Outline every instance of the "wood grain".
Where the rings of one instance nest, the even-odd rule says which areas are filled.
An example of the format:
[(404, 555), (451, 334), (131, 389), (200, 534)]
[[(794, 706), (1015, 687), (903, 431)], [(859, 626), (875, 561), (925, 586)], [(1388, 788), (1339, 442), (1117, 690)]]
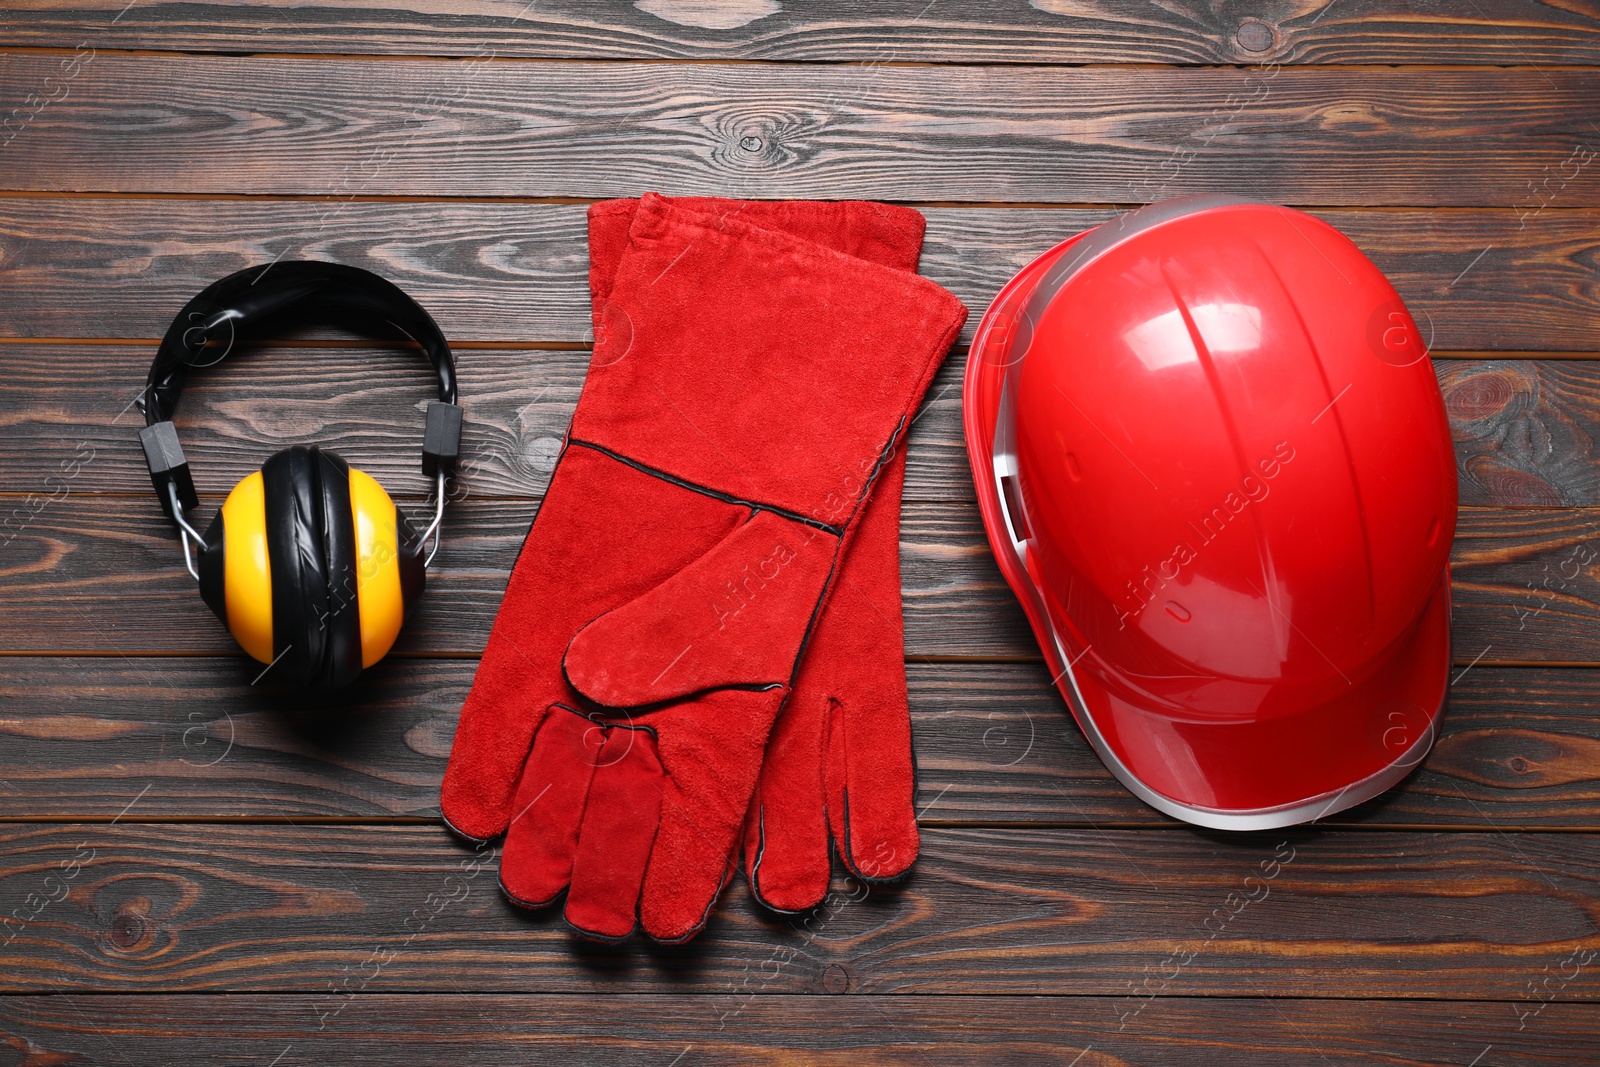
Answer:
[(1600, 1052), (1600, 1008), (1592, 1004), (1552, 1002), (1519, 1029), (1516, 1004), (1490, 1002), (1248, 1000), (1171, 998), (1151, 1004), (1130, 1026), (1118, 1027), (1123, 1005), (1113, 998), (800, 996), (774, 998), (661, 994), (577, 995), (426, 994), (368, 994), (320, 1027), (328, 1002), (312, 994), (251, 995), (246, 1006), (239, 997), (212, 995), (11, 996), (0, 999), (0, 1043), (37, 1062), (136, 1067), (205, 1062), (295, 1065), (332, 1062), (351, 1067), (391, 1067), (398, 1063), (469, 1063), (483, 1067), (556, 1063), (663, 1067), (672, 1063), (736, 1067), (910, 1067), (1038, 1064), (1047, 1067), (1119, 1067), (1130, 1064), (1181, 1064), (1190, 1067), (1272, 1067), (1311, 1060), (1330, 1067), (1459, 1067), (1490, 1047), (1495, 1067), (1586, 1065)]
[[(523, 912), (504, 901), (495, 884), (496, 857), (458, 844), (439, 826), (140, 824), (132, 812), (120, 824), (0, 825), (0, 848), (8, 857), (0, 897), (35, 910), (14, 921), (0, 954), (0, 991), (279, 991), (359, 993), (428, 989), (616, 994), (658, 991), (663, 980), (686, 992), (737, 992), (748, 977), (763, 994), (828, 992), (955, 994), (1079, 994), (1122, 997), (1121, 1011), (1136, 1012), (1147, 996), (1375, 997), (1497, 999), (1512, 1018), (1526, 991), (1573, 955), (1600, 951), (1594, 904), (1600, 893), (1600, 838), (1592, 835), (1286, 831), (1262, 836), (1173, 831), (928, 829), (918, 864), (904, 885), (866, 893), (844, 881), (808, 926), (763, 914), (736, 883), (700, 938), (680, 947), (577, 946), (556, 915)], [(1562, 1001), (1600, 999), (1592, 965), (1559, 989)]]
[[(282, 257), (333, 260), (371, 269), (399, 284), (427, 307), (453, 342), (581, 343), (590, 339), (585, 206), (494, 202), (214, 200), (52, 197), (0, 198), (0, 287), (12, 296), (0, 306), (0, 337), (159, 339), (186, 300), (225, 274)], [(1322, 210), (1314, 212), (1349, 236), (1387, 274), (1409, 305), (1434, 350), (1600, 352), (1600, 211), (1568, 209), (1569, 199), (1554, 198), (1544, 211), (1537, 200), (1484, 211)], [(929, 208), (922, 272), (959, 296), (974, 311), (966, 335), (999, 288), (1022, 266), (1052, 245), (1115, 215), (1110, 209)]]
[(825, 0), (787, 6), (765, 0), (709, 6), (678, 0), (601, 7), (568, 0), (520, 6), (414, 0), (379, 8), (366, 0), (321, 0), (288, 8), (244, 0), (123, 8), (116, 0), (20, 0), (0, 15), (0, 39), (23, 46), (72, 48), (85, 41), (100, 49), (144, 49), (192, 52), (271, 52), (645, 59), (665, 58), (992, 64), (1161, 63), (1383, 63), (1554, 65), (1600, 63), (1600, 31), (1591, 12), (1523, 0), (1485, 0), (1445, 14), (1376, 0), (1347, 0), (1337, 5), (1270, 0), (1252, 5), (1244, 18), (1229, 8), (1194, 1), (1156, 4), (1145, 0), (1048, 0), (929, 7), (921, 0)]
[[(0, 515), (0, 615), (0, 650), (15, 652), (184, 653), (236, 654), (230, 638), (197, 596), (182, 568), (179, 546), (152, 495), (128, 499), (72, 495), (52, 501), (47, 491), (8, 499), (11, 515)], [(1600, 527), (1592, 509), (1467, 509), (1461, 511), (1453, 560), (1453, 647), (1457, 661), (1600, 663)], [(1036, 658), (1038, 652), (1019, 608), (993, 562), (974, 504), (911, 501), (903, 510), (901, 542), (907, 653), (911, 658)], [(537, 509), (534, 502), (467, 498), (446, 518), (445, 544), (431, 573), (429, 590), (395, 648), (403, 654), (473, 654), (481, 651), (513, 561)]]
[[(15, 0), (0, 16), (0, 566), (0, 1063), (613, 1063), (1189, 1065), (1583, 1063), (1600, 1059), (1600, 465), (1600, 206), (1600, 16), (1589, 3), (1483, 0), (1453, 8), (1369, 0), (1001, 0), (929, 7), (924, 0), (640, 0), (635, 4), (205, 0)], [(582, 380), (588, 339), (584, 204), (652, 188), (727, 196), (873, 198), (927, 206), (926, 272), (977, 310), (1034, 254), (1133, 203), (1209, 190), (1316, 208), (1388, 273), (1429, 336), (1456, 443), (1464, 508), (1454, 553), (1453, 688), (1439, 744), (1401, 787), (1324, 825), (1259, 836), (1204, 832), (1157, 817), (1109, 777), (1066, 713), (984, 542), (965, 469), (957, 352), (913, 429), (902, 554), (924, 857), (906, 884), (868, 891), (842, 878), (821, 912), (793, 921), (762, 912), (737, 881), (704, 937), (684, 947), (594, 946), (500, 898), (491, 853), (476, 856), (433, 821), (454, 721)], [(461, 349), (470, 466), (431, 588), (399, 649), (336, 708), (262, 686), (181, 573), (176, 544), (146, 489), (128, 405), (171, 314), (215, 277), (282, 255), (359, 263), (392, 278), (430, 307)], [(333, 444), (414, 506), (423, 489), (414, 454), (426, 376), (410, 354), (328, 328), (241, 357), (192, 391), (181, 414), (207, 504), (275, 447), (305, 439)]]
[(1551, 508), (1525, 511), (1462, 510), (1452, 560), (1453, 653), (1458, 662), (1486, 660), (1592, 661), (1600, 650), (1600, 641), (1592, 644), (1589, 635), (1600, 636), (1600, 534), (1600, 515), (1588, 510)]
[[(133, 499), (79, 497), (69, 494), (57, 502), (36, 494), (37, 514), (25, 498), (0, 517), (0, 538), (16, 533), (0, 550), (0, 650), (23, 651), (78, 651), (235, 653), (230, 637), (198, 597), (182, 566), (180, 547), (152, 494)], [(913, 655), (1036, 655), (1024, 621), (992, 562), (973, 506), (954, 504), (917, 505), (905, 514), (902, 526), (902, 562), (907, 610), (907, 648)], [(536, 502), (468, 499), (450, 511), (444, 526), (445, 543), (429, 575), (429, 587), (395, 647), (403, 654), (474, 653), (482, 650), (512, 563), (537, 510)]]
[(1222, 191), (1295, 205), (1516, 206), (1536, 192), (1566, 208), (1600, 206), (1600, 184), (1581, 177), (1594, 163), (1600, 72), (1583, 68), (1435, 70), (1325, 67), (1168, 69), (517, 62), (438, 60), (323, 62), (315, 59), (106, 55), (0, 55), (0, 114), (19, 110), (2, 179), (7, 190), (591, 198), (636, 194), (643, 189), (712, 195), (1050, 203), (1129, 203), (1192, 192)]
[[(226, 658), (166, 657), (0, 657), (0, 811), (5, 819), (117, 817), (130, 791), (150, 786), (137, 805), (145, 819), (437, 817), (439, 784), (461, 707), (477, 666), (474, 660), (391, 659), (372, 671), (336, 705), (293, 712), (278, 695), (255, 686)], [(1367, 828), (1600, 829), (1600, 673), (1591, 669), (1477, 667), (1465, 673), (1453, 688), (1439, 740), (1416, 774), (1374, 802), (1322, 821), (1322, 825)], [(1097, 828), (1174, 825), (1139, 802), (1111, 777), (1083, 740), (1040, 664), (908, 664), (919, 791), (923, 825), (1058, 825)]]
[[(423, 360), (399, 348), (242, 346), (215, 370), (197, 373), (178, 410), (178, 426), (202, 489), (221, 494), (278, 449), (311, 440), (332, 449), (394, 491), (420, 496), (428, 490), (419, 468), (422, 407), (435, 390)], [(1450, 360), (1435, 363), (1456, 441), (1461, 500), (1464, 506), (1600, 506), (1600, 360)], [(153, 349), (141, 346), (0, 344), (0, 443), (0, 492), (55, 491), (45, 480), (78, 463), (73, 493), (146, 493), (150, 482), (134, 437), (144, 420), (129, 402), (141, 389)], [(476, 498), (541, 496), (580, 391), (589, 356), (587, 350), (470, 349), (457, 352), (467, 429), (457, 492)], [(906, 495), (910, 500), (974, 500), (961, 422), (961, 380), (967, 353), (959, 348), (948, 356), (910, 430)]]
[(1589, 385), (1591, 364), (1579, 362), (1497, 360), (1444, 362), (1435, 364), (1455, 440), (1462, 503), (1472, 505), (1509, 504), (1528, 506), (1593, 505), (1600, 502), (1599, 468), (1595, 464), (1595, 440), (1600, 437), (1600, 393)]

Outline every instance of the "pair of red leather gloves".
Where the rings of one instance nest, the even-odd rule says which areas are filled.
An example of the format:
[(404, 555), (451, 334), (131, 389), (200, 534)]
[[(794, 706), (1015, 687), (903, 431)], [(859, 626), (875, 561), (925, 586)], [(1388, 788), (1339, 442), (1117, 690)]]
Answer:
[(961, 329), (967, 311), (951, 294), (915, 274), (925, 223), (916, 211), (868, 203), (749, 202), (648, 196), (598, 204), (589, 211), (595, 353), (559, 462), (513, 573), (460, 722), (442, 791), (443, 814), (453, 830), (476, 841), (505, 835), (499, 881), (512, 901), (539, 908), (566, 894), (565, 919), (581, 933), (609, 941), (642, 929), (658, 941), (686, 941), (702, 928), (743, 847), (747, 876), (756, 898), (777, 911), (804, 911), (825, 899), (830, 877), (829, 838), (853, 873), (872, 881), (901, 876), (917, 855), (912, 754), (904, 674), (898, 548), (904, 434), (936, 368)]

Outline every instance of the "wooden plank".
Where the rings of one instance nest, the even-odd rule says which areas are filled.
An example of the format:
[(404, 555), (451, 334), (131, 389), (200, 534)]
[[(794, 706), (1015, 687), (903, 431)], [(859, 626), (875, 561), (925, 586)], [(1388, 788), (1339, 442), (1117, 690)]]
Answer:
[(1275, 202), (1329, 206), (1388, 204), (1510, 207), (1530, 198), (1529, 184), (1564, 207), (1600, 206), (1600, 183), (1579, 180), (1600, 147), (1593, 143), (1600, 73), (1582, 68), (1433, 70), (1335, 67), (1160, 69), (894, 66), (361, 60), (107, 55), (8, 54), (0, 57), (0, 111), (10, 116), (4, 186), (12, 190), (579, 197), (629, 196), (644, 188), (711, 195), (1120, 204), (1203, 190), (1244, 193)]
[[(184, 653), (234, 654), (231, 640), (197, 596), (182, 568), (178, 542), (151, 494), (132, 499), (72, 495), (68, 481), (63, 495), (53, 500), (49, 490), (9, 499), (10, 515), (0, 514), (0, 594), (0, 650), (13, 652)], [(1600, 663), (1600, 599), (1596, 512), (1583, 509), (1467, 509), (1461, 511), (1454, 557), (1453, 646), (1457, 661)], [(1021, 612), (992, 560), (975, 505), (943, 501), (906, 503), (901, 535), (907, 653), (911, 658), (1035, 658), (1038, 653)], [(514, 560), (537, 508), (534, 502), (468, 498), (446, 517), (444, 546), (430, 576), (429, 590), (396, 647), (403, 654), (469, 654), (481, 651)]]
[[(391, 659), (331, 707), (294, 715), (279, 695), (248, 686), (233, 662), (213, 657), (2, 657), (0, 663), (0, 789), (5, 819), (116, 817), (130, 792), (149, 785), (137, 808), (145, 818), (316, 818), (435, 817), (438, 813), (438, 789), (460, 708), (477, 667), (474, 660)], [(1600, 672), (1584, 669), (1501, 669), (1480, 667), (1467, 671), (1454, 687), (1439, 742), (1414, 776), (1376, 802), (1322, 821), (1324, 825), (1498, 829), (1600, 829)], [(1102, 828), (1173, 825), (1138, 801), (1113, 779), (1085, 743), (1039, 664), (970, 664), (908, 663), (922, 819), (925, 825), (1060, 825)]]
[[(316, 441), (377, 478), (393, 493), (421, 497), (430, 491), (420, 465), (425, 404), (437, 397), (437, 381), (419, 352), (395, 348), (240, 348), (216, 369), (195, 373), (180, 402), (176, 422), (201, 492), (224, 493), (272, 453), (289, 445)], [(0, 398), (0, 484), (16, 493), (77, 461), (81, 469), (72, 482), (74, 492), (150, 493), (149, 475), (136, 436), (145, 419), (132, 403), (144, 386), (155, 347), (26, 345), (0, 345), (0, 376), (16, 374)], [(545, 490), (586, 373), (589, 350), (469, 350), (456, 352), (465, 427), (456, 493), (474, 497), (538, 498)], [(951, 444), (959, 444), (959, 392), (952, 391), (921, 422), (934, 422), (942, 440), (917, 450), (937, 453), (916, 463), (923, 480), (947, 484), (957, 470)], [(959, 378), (960, 359), (945, 369), (946, 384)]]
[(1169, 999), (1152, 1004), (1130, 1026), (1119, 1025), (1124, 1006), (1113, 998), (798, 996), (765, 998), (740, 991), (712, 997), (679, 994), (551, 995), (368, 994), (348, 999), (349, 1008), (334, 1017), (325, 999), (309, 995), (196, 995), (11, 996), (0, 999), (0, 1038), (43, 1063), (110, 1065), (227, 1062), (270, 1064), (338, 1063), (347, 1067), (390, 1067), (397, 1063), (467, 1063), (488, 1067), (557, 1062), (662, 1067), (678, 1056), (685, 1065), (805, 1064), (904, 1067), (1040, 1064), (1048, 1067), (1177, 1064), (1189, 1067), (1274, 1067), (1311, 1060), (1332, 1067), (1440, 1067), (1462, 1064), (1491, 1048), (1495, 1067), (1591, 1064), (1600, 1048), (1600, 1007), (1553, 1001), (1519, 1028), (1520, 1005), (1490, 1002)]
[[(159, 339), (186, 300), (226, 273), (283, 257), (335, 260), (375, 270), (418, 297), (455, 342), (583, 343), (589, 339), (585, 206), (486, 202), (408, 202), (31, 197), (0, 199), (0, 288), (13, 296), (0, 307), (0, 337)], [(1540, 201), (1473, 211), (1323, 210), (1315, 213), (1347, 234), (1386, 272), (1414, 312), (1435, 350), (1600, 351), (1600, 297), (1592, 281), (1600, 254), (1600, 211), (1569, 210), (1548, 191), (1549, 209), (1537, 212)], [(1113, 216), (1110, 209), (929, 208), (922, 272), (957, 294), (977, 316), (1013, 273), (1055, 243)]]
[[(753, 906), (739, 882), (696, 942), (676, 947), (576, 945), (555, 914), (526, 914), (505, 902), (495, 885), (495, 856), (459, 845), (439, 826), (139, 824), (132, 813), (119, 824), (0, 825), (0, 896), (15, 913), (0, 954), (0, 989), (6, 992), (345, 991), (654, 992), (669, 974), (682, 991), (720, 992), (758, 970), (763, 994), (824, 992), (990, 994), (1063, 993), (1119, 997), (1132, 1014), (1151, 996), (1438, 997), (1504, 1000), (1508, 1015), (1529, 989), (1575, 954), (1600, 951), (1590, 908), (1600, 884), (1600, 837), (1574, 834), (1294, 832), (1246, 836), (1196, 832), (929, 828), (917, 867), (905, 885), (866, 893), (846, 882), (799, 933)], [(1561, 1000), (1595, 1001), (1600, 993), (1590, 969), (1560, 989)], [(758, 969), (787, 951), (787, 965)]]
[(1600, 431), (1600, 381), (1595, 378), (1596, 365), (1581, 361), (1466, 360), (1435, 363), (1456, 443), (1461, 500), (1464, 505), (1592, 506), (1600, 502), (1600, 465), (1596, 464), (1594, 442)]
[[(216, 371), (197, 374), (178, 411), (180, 431), (203, 491), (223, 493), (280, 447), (313, 439), (374, 476), (393, 491), (422, 496), (428, 489), (418, 466), (423, 405), (434, 390), (423, 360), (399, 348), (242, 348)], [(1600, 460), (1591, 443), (1600, 436), (1600, 360), (1448, 360), (1436, 363), (1455, 439), (1463, 506), (1600, 506)], [(129, 403), (140, 392), (152, 353), (150, 346), (0, 345), (0, 441), (0, 483), (13, 493), (54, 489), (44, 479), (80, 464), (71, 486), (74, 493), (147, 493), (149, 477), (133, 437), (144, 419)], [(581, 388), (589, 354), (586, 350), (469, 349), (458, 352), (466, 431), (457, 493), (480, 497), (541, 497)], [(910, 430), (907, 498), (969, 502), (974, 499), (961, 422), (961, 380), (967, 353), (959, 348), (947, 358)]]
[(1463, 510), (1452, 557), (1452, 649), (1456, 662), (1521, 660), (1554, 662), (1591, 661), (1600, 657), (1600, 568), (1594, 565), (1600, 558), (1600, 515), (1588, 510), (1551, 508), (1525, 511)]
[(182, 6), (136, 5), (126, 12), (117, 0), (20, 0), (0, 15), (0, 40), (29, 47), (251, 52), (645, 59), (675, 58), (813, 61), (1072, 64), (1083, 63), (1378, 63), (1554, 65), (1600, 63), (1600, 30), (1592, 14), (1524, 0), (1486, 0), (1446, 14), (1378, 0), (1348, 0), (1336, 6), (1271, 0), (1253, 5), (1247, 18), (1198, 2), (1156, 4), (1145, 0), (1051, 0), (928, 8), (923, 0), (818, 0), (796, 7), (760, 0), (710, 7), (681, 0), (653, 0), (639, 5), (597, 8), (574, 0), (547, 0), (516, 8), (501, 5), (415, 0), (378, 8), (368, 0), (321, 0), (288, 8), (246, 0), (211, 0)]
[[(68, 492), (57, 501), (36, 493), (0, 515), (0, 538), (15, 534), (0, 550), (0, 651), (188, 652), (232, 653), (232, 641), (198, 596), (183, 569), (179, 544), (151, 494), (134, 500), (75, 496)], [(1022, 616), (993, 566), (973, 505), (914, 505), (904, 516), (902, 531), (908, 650), (915, 655), (976, 654), (1037, 655)], [(395, 648), (403, 653), (468, 653), (481, 651), (512, 564), (537, 509), (536, 502), (468, 499), (446, 516), (443, 547), (429, 576), (429, 588)]]

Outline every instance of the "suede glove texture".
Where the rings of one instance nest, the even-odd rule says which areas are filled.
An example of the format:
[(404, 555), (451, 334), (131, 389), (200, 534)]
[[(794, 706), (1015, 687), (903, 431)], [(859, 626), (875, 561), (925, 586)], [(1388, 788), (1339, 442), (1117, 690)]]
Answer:
[[(834, 587), (810, 637), (794, 687), (774, 727), (745, 827), (744, 865), (752, 896), (771, 910), (798, 914), (820, 905), (827, 895), (832, 870), (830, 844), (854, 877), (875, 884), (899, 878), (912, 866), (920, 850), (915, 811), (915, 769), (905, 672), (899, 551), (899, 519), (906, 463), (903, 445), (880, 475), (860, 519)], [(865, 202), (743, 201), (712, 198), (673, 198), (676, 205), (782, 232), (896, 269), (916, 272), (925, 230), (924, 216), (912, 209)], [(590, 286), (597, 334), (639, 200), (600, 202), (589, 209)]]
[(795, 687), (802, 652), (816, 631), (872, 492), (934, 370), (958, 332), (966, 311), (947, 292), (909, 273), (785, 233), (647, 196), (636, 206), (603, 303), (589, 375), (548, 492), (516, 566), (461, 721), (441, 797), (445, 818), (462, 835), (483, 840), (505, 832), (500, 884), (519, 903), (541, 907), (567, 891), (565, 917), (579, 931), (600, 938), (626, 937), (638, 924), (660, 941), (683, 941), (701, 928), (733, 864), (776, 715)]

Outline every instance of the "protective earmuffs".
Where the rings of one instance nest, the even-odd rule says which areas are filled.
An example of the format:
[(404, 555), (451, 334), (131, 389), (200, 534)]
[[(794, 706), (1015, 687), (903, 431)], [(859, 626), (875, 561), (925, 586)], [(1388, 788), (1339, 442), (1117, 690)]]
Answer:
[[(204, 599), (251, 657), (270, 666), (270, 680), (326, 687), (345, 686), (387, 653), (423, 589), (430, 537), (436, 550), (447, 480), (458, 457), (462, 410), (456, 405), (455, 362), (444, 336), (424, 309), (394, 285), (363, 269), (311, 261), (283, 261), (240, 271), (208, 287), (185, 306), (164, 335), (140, 402), (148, 423), (139, 435), (163, 510), (179, 525), (186, 563)], [(247, 330), (291, 309), (298, 315), (341, 313), (380, 318), (417, 341), (439, 377), (439, 401), (428, 404), (422, 461), (423, 472), (436, 484), (433, 521), (420, 536), (378, 482), (328, 450), (301, 444), (278, 452), (234, 487), (203, 536), (185, 517), (199, 502), (171, 417), (188, 371), (218, 362)], [(199, 545), (198, 567), (189, 554), (191, 537)]]

